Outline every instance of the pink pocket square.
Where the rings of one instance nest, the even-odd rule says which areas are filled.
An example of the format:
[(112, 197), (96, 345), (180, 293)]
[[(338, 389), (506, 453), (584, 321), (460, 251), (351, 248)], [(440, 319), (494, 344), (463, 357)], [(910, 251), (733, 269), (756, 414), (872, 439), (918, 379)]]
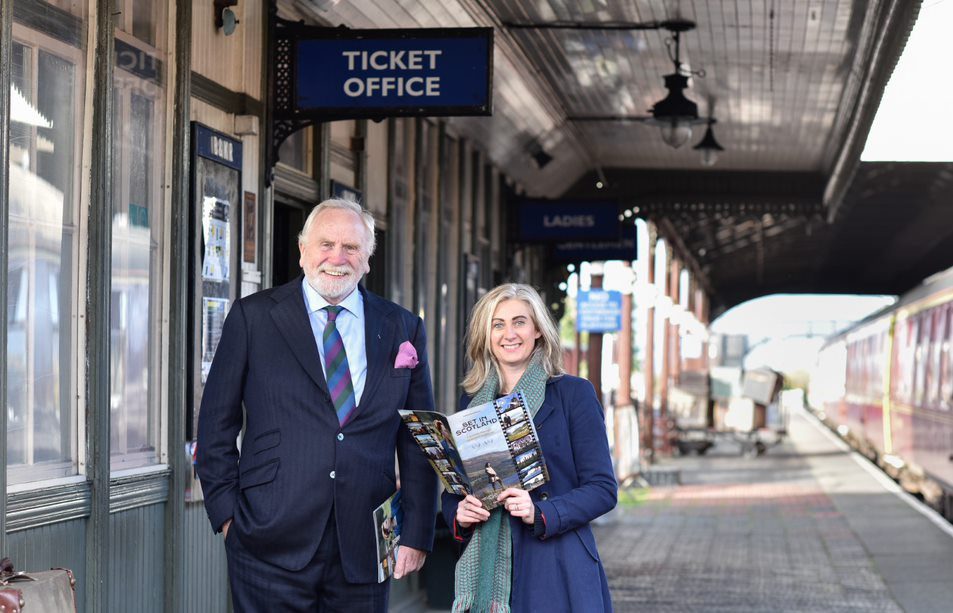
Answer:
[(399, 347), (398, 353), (394, 364), (394, 368), (412, 368), (416, 367), (419, 361), (415, 347), (408, 341), (404, 341)]

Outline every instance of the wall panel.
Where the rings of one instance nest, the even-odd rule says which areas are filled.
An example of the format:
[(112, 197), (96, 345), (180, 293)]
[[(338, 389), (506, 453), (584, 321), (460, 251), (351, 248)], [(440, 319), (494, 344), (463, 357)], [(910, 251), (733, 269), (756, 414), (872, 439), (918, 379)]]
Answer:
[(139, 613), (160, 612), (164, 610), (164, 571), (163, 567), (164, 553), (163, 545), (165, 532), (165, 504), (152, 504), (109, 515), (110, 547), (108, 578), (108, 600), (111, 611), (134, 611)]
[(228, 588), (226, 559), (222, 536), (212, 532), (203, 504), (187, 503), (184, 516), (185, 570), (184, 581), (186, 612), (199, 613), (225, 613), (228, 609)]
[(77, 519), (10, 533), (6, 537), (6, 549), (2, 554), (11, 558), (17, 570), (32, 571), (41, 571), (56, 567), (68, 568), (72, 570), (76, 578), (77, 602), (80, 612), (84, 611), (85, 593), (85, 584), (82, 578), (86, 576), (85, 559), (85, 535), (86, 519)]

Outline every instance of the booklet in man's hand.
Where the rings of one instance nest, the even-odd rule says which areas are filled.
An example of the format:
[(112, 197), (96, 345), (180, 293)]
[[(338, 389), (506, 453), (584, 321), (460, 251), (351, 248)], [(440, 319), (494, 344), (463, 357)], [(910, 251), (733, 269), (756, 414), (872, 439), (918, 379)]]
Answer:
[(400, 411), (403, 420), (443, 482), (447, 490), (459, 495), (472, 494), (481, 500), (485, 508), (491, 509), (499, 505), (495, 498), (501, 491), (510, 487), (531, 490), (548, 481), (549, 477), (533, 422), (521, 393), (515, 392), (490, 402), (447, 416), (431, 411)]
[(398, 553), (398, 547), (400, 536), (400, 492), (398, 490), (373, 511), (373, 521), (377, 545), (378, 573), (378, 583), (382, 582), (393, 575)]

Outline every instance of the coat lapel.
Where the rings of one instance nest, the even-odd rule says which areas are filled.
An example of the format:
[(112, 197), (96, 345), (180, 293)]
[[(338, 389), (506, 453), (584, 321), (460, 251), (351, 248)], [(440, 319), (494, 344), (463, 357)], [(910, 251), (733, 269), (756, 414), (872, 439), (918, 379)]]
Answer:
[(361, 287), (361, 291), (364, 298), (365, 322), (365, 346), (367, 365), (367, 371), (361, 401), (356, 409), (355, 413), (359, 412), (369, 404), (388, 369), (388, 360), (392, 359), (391, 350), (394, 343), (395, 328), (393, 319), (389, 316), (385, 301)]
[(296, 279), (275, 291), (273, 298), (277, 303), (270, 311), (273, 321), (295, 356), (310, 377), (321, 390), (328, 394), (327, 386), (320, 362), (320, 357), (311, 326), (301, 287), (302, 277)]
[[(538, 429), (543, 423), (543, 422), (553, 414), (555, 407), (554, 403), (549, 399), (549, 395), (547, 394), (537, 413), (533, 419), (534, 424)], [(554, 384), (552, 379), (545, 384), (548, 386)]]

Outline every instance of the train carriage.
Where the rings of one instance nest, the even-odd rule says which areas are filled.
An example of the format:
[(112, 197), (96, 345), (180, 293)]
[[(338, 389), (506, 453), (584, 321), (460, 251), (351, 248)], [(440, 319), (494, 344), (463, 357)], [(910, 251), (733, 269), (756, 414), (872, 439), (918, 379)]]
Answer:
[(953, 354), (953, 268), (931, 277), (892, 306), (876, 313), (829, 340), (820, 351), (816, 370), (812, 377), (810, 399), (814, 409), (822, 412), (826, 422), (857, 449), (880, 465), (909, 491), (919, 495), (953, 521)]

